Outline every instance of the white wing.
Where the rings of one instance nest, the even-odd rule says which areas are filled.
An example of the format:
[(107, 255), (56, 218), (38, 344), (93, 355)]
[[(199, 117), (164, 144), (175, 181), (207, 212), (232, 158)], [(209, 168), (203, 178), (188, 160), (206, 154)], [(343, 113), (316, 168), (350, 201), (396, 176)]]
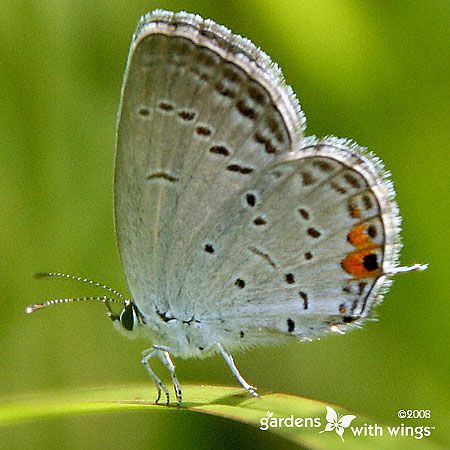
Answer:
[[(222, 209), (225, 202), (242, 188), (261, 168), (274, 160), (276, 155), (290, 150), (292, 141), (301, 141), (303, 121), (299, 107), (289, 88), (284, 85), (280, 74), (267, 57), (248, 41), (232, 34), (225, 28), (192, 15), (161, 12), (144, 18), (136, 34), (131, 49), (123, 88), (116, 158), (115, 193), (115, 211), (120, 250), (130, 288), (138, 304), (144, 302), (142, 296), (150, 293), (164, 305), (176, 301), (185, 273), (193, 269), (180, 264), (194, 248), (193, 235)], [(273, 99), (281, 106), (275, 107)]]
[(336, 422), (337, 422), (337, 414), (335, 410), (331, 407), (330, 406), (326, 406), (327, 413), (326, 415), (326, 419), (328, 423), (332, 424)]
[(347, 327), (368, 315), (386, 283), (383, 273), (388, 269), (386, 261), (395, 261), (398, 244), (398, 220), (390, 186), (379, 162), (351, 144), (331, 138), (323, 141), (303, 140), (304, 118), (295, 99), (268, 57), (246, 40), (232, 34), (225, 28), (191, 15), (158, 13), (143, 20), (132, 45), (123, 90), (121, 114), (119, 120), (115, 183), (115, 213), (120, 252), (133, 299), (145, 315), (190, 321), (193, 317), (209, 338), (230, 347), (279, 339), (280, 335), (306, 337), (337, 327)]
[(339, 420), (339, 425), (343, 427), (343, 428), (347, 428), (349, 427), (351, 423), (356, 417), (355, 415), (344, 415), (346, 416), (342, 416)]

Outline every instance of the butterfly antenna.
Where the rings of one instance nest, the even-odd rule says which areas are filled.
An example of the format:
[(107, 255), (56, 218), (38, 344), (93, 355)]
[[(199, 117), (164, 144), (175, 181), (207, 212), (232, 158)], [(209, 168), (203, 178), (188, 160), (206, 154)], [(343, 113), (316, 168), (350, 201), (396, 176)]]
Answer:
[(120, 300), (103, 296), (101, 297), (88, 297), (68, 298), (64, 298), (48, 300), (44, 302), (38, 304), (34, 304), (26, 308), (25, 313), (29, 314), (46, 307), (58, 304), (65, 303), (70, 303), (86, 301), (99, 301), (105, 304), (109, 311), (108, 315), (114, 314), (110, 307), (110, 303), (117, 303), (124, 304), (125, 301)]
[(42, 273), (37, 273), (32, 276), (36, 279), (39, 279), (51, 277), (60, 277), (70, 279), (76, 281), (80, 283), (89, 284), (93, 286), (101, 288), (111, 293), (117, 295), (125, 303), (128, 299), (119, 292), (101, 283), (85, 278), (79, 277), (64, 273), (54, 272), (40, 272)]

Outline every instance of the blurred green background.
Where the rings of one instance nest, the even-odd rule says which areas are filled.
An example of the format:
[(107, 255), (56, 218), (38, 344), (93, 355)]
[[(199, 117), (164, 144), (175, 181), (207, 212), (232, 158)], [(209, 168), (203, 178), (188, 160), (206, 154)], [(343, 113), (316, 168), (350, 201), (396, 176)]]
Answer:
[[(437, 427), (432, 439), (445, 445), (450, 442), (449, 349), (449, 199), (450, 78), (448, 69), (450, 42), (450, 3), (446, 1), (366, 1), (362, 0), (222, 1), (147, 1), (129, 0), (73, 1), (3, 0), (0, 18), (0, 106), (1, 110), (0, 131), (0, 302), (0, 396), (7, 397), (58, 388), (90, 387), (141, 382), (153, 388), (139, 361), (147, 342), (129, 341), (115, 331), (98, 303), (56, 307), (28, 317), (24, 313), (25, 305), (48, 298), (83, 295), (91, 290), (66, 281), (33, 281), (31, 275), (37, 271), (62, 271), (86, 276), (127, 292), (116, 247), (112, 211), (112, 179), (116, 118), (120, 87), (130, 40), (140, 15), (158, 7), (195, 12), (212, 19), (251, 39), (275, 60), (298, 95), (307, 117), (307, 134), (347, 136), (377, 152), (392, 172), (404, 221), (402, 263), (430, 262), (429, 271), (399, 276), (378, 313), (380, 320), (345, 336), (334, 336), (314, 343), (278, 348), (258, 349), (235, 357), (244, 376), (263, 390), (289, 392), (321, 399), (397, 424), (397, 409), (431, 409), (433, 419), (423, 424)], [(215, 418), (164, 410), (151, 416), (141, 413), (57, 419), (40, 423), (31, 430), (28, 426), (3, 428), (1, 448), (167, 448), (249, 447), (287, 448), (291, 445), (256, 429)], [(182, 382), (233, 384), (233, 380), (223, 361), (217, 357), (203, 361), (177, 360), (178, 375)]]

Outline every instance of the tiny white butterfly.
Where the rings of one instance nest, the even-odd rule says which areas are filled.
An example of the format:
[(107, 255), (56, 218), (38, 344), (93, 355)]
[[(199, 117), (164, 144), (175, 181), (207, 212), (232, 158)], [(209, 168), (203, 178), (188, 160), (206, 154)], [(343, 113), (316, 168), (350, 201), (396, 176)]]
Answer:
[[(423, 269), (427, 266), (398, 267), (400, 217), (394, 199), (394, 191), (380, 160), (346, 139), (304, 137), (305, 118), (290, 87), (286, 85), (279, 69), (262, 50), (224, 27), (195, 15), (157, 10), (143, 17), (133, 38), (123, 84), (119, 115), (115, 173), (115, 217), (120, 253), (132, 300), (111, 288), (89, 280), (54, 272), (40, 276), (65, 277), (108, 290), (108, 296), (52, 300), (26, 308), (28, 313), (56, 303), (90, 300), (103, 302), (114, 324), (128, 335), (139, 335), (154, 342), (143, 354), (142, 362), (157, 387), (159, 401), (162, 390), (169, 402), (169, 391), (149, 366), (151, 358), (159, 358), (170, 372), (178, 402), (183, 398), (170, 355), (186, 358), (221, 354), (241, 387), (256, 397), (256, 388), (247, 383), (237, 370), (230, 352), (257, 345), (276, 344), (294, 339), (304, 341), (329, 332), (343, 332), (362, 323), (381, 300), (391, 283), (389, 277), (397, 273)], [(338, 435), (347, 422), (332, 419)], [(121, 313), (115, 313), (111, 303), (123, 304)]]
[(322, 433), (334, 430), (341, 438), (343, 442), (345, 442), (343, 436), (345, 428), (348, 428), (353, 420), (357, 417), (353, 415), (345, 415), (339, 417), (335, 410), (331, 406), (326, 406), (327, 412), (326, 418), (327, 422), (326, 426), (324, 430), (319, 432)]

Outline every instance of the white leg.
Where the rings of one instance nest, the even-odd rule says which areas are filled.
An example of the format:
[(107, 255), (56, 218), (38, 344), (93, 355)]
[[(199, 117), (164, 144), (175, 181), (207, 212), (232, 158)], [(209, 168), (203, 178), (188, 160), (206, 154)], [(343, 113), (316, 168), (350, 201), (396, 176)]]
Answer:
[(225, 360), (233, 375), (237, 382), (251, 395), (258, 398), (258, 394), (256, 392), (256, 387), (249, 385), (239, 372), (237, 368), (231, 355), (227, 352), (225, 350), (220, 343), (216, 343), (218, 349), (222, 356)]
[(165, 392), (166, 398), (166, 403), (169, 404), (169, 392), (166, 386), (162, 382), (156, 375), (151, 368), (149, 362), (152, 358), (160, 354), (161, 350), (152, 347), (152, 348), (145, 350), (142, 354), (142, 359), (141, 361), (148, 373), (152, 379), (156, 387), (157, 391), (157, 396), (156, 403), (158, 403), (160, 399), (161, 395), (161, 390)]
[(181, 405), (182, 399), (182, 392), (180, 384), (176, 376), (175, 370), (175, 366), (171, 360), (169, 352), (162, 350), (158, 355), (161, 361), (166, 367), (169, 371), (172, 378), (173, 385), (175, 392), (178, 404)]

